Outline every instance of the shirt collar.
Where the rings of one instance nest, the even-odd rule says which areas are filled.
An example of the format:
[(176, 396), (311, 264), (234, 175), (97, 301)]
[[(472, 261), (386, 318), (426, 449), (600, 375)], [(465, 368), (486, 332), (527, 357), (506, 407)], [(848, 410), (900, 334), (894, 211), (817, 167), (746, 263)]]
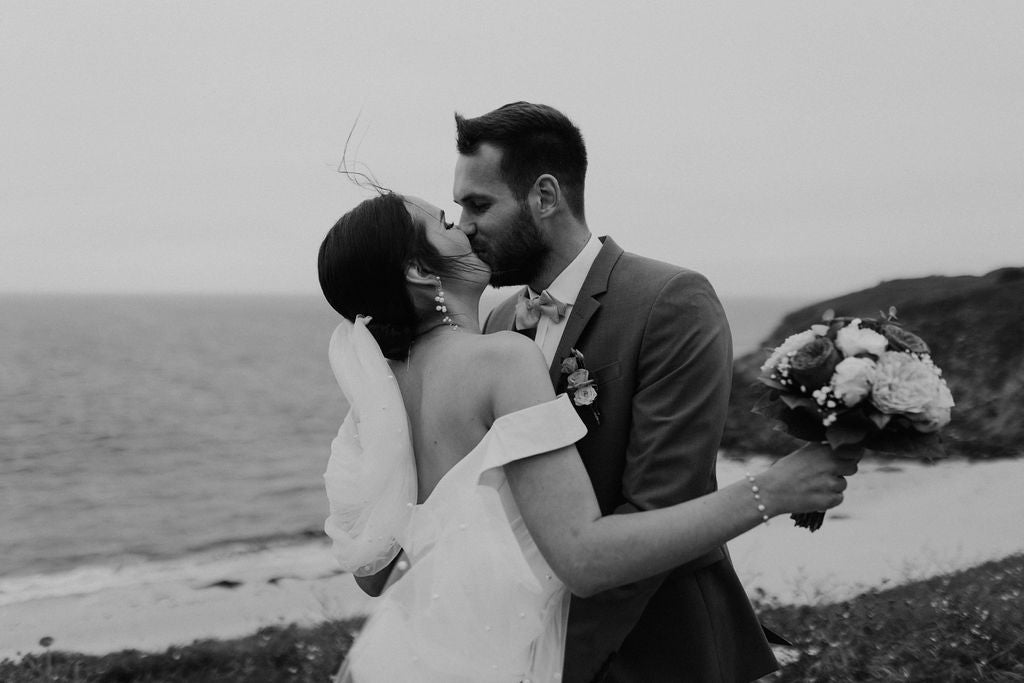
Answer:
[[(546, 291), (557, 300), (570, 304), (574, 303), (577, 298), (587, 276), (602, 247), (600, 240), (592, 234), (582, 249), (570, 263), (553, 281)], [(530, 289), (530, 294), (533, 298), (538, 295)]]

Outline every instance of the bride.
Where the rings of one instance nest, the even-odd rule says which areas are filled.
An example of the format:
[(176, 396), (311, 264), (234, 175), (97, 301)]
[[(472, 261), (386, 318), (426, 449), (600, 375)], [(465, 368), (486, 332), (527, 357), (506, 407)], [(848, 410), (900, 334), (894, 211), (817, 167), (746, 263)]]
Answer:
[(390, 586), (349, 653), (337, 680), (356, 683), (419, 681), (557, 681), (560, 677), (569, 593), (586, 596), (663, 572), (703, 554), (776, 515), (828, 509), (841, 503), (846, 476), (856, 472), (859, 453), (834, 454), (821, 446), (807, 446), (781, 459), (764, 472), (692, 501), (654, 511), (602, 517), (586, 472), (573, 444), (587, 433), (567, 395), (554, 396), (543, 355), (533, 341), (513, 332), (480, 335), (477, 306), (489, 279), (489, 268), (472, 252), (467, 236), (445, 219), (444, 212), (419, 199), (387, 193), (363, 202), (339, 220), (322, 242), (318, 262), (320, 283), (327, 301), (343, 318), (330, 342), (330, 362), (351, 408), (334, 442), (325, 480), (331, 512), (325, 526), (339, 562), (369, 592), (404, 550)]

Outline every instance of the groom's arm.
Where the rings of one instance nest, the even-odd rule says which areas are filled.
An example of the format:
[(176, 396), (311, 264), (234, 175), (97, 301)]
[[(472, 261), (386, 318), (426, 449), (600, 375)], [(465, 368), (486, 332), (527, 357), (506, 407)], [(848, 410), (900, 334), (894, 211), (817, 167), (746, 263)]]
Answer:
[(658, 295), (650, 311), (638, 359), (637, 381), (632, 402), (633, 419), (622, 482), (627, 503), (621, 512), (659, 508), (703, 495), (714, 487), (715, 465), (728, 407), (732, 367), (731, 335), (724, 311), (712, 287), (702, 275), (684, 270), (671, 279)]

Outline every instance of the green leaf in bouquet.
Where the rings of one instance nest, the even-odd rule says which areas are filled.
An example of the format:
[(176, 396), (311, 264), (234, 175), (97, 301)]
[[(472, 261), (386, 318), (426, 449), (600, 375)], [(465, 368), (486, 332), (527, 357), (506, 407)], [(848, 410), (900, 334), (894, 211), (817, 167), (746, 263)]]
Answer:
[(764, 392), (759, 398), (752, 409), (753, 412), (775, 421), (774, 429), (806, 441), (822, 441), (824, 432), (824, 428), (817, 414), (812, 414), (802, 410), (792, 410), (781, 398), (779, 392), (771, 390)]
[(757, 399), (752, 409), (752, 412), (774, 419), (778, 419), (778, 414), (783, 405), (778, 399), (778, 393), (774, 391), (764, 391)]
[(879, 430), (883, 429), (887, 425), (891, 418), (887, 415), (877, 411), (868, 412), (868, 417)]
[(781, 412), (780, 425), (776, 425), (775, 429), (786, 433), (796, 438), (808, 441), (822, 441), (824, 433), (824, 427), (818, 417), (804, 411), (786, 409)]
[(769, 375), (763, 374), (758, 377), (759, 381), (765, 385), (780, 392), (787, 391), (787, 388), (776, 380), (772, 379)]
[(820, 421), (813, 420), (806, 413), (789, 411), (781, 424), (777, 424), (774, 428), (776, 431), (780, 431), (800, 440), (812, 442), (819, 442), (823, 440), (824, 432), (824, 428)]
[(867, 436), (867, 432), (858, 424), (849, 425), (837, 422), (826, 428), (825, 433), (826, 438), (831, 448), (835, 450), (845, 445), (857, 445), (862, 443)]
[(780, 400), (784, 402), (791, 410), (801, 410), (808, 411), (816, 415), (818, 414), (818, 407), (814, 400), (809, 397), (805, 396), (787, 393), (780, 394)]
[(890, 349), (896, 351), (903, 351), (922, 354), (929, 354), (930, 350), (927, 344), (920, 337), (913, 333), (906, 330), (901, 326), (890, 321), (882, 326), (881, 332), (886, 338), (889, 344)]

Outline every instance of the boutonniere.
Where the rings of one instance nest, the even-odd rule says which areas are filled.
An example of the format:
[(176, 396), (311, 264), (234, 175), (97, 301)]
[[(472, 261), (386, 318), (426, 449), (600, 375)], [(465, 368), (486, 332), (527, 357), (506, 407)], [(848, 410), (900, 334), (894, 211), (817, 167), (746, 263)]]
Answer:
[(595, 424), (600, 424), (600, 414), (594, 403), (598, 395), (595, 382), (586, 368), (583, 355), (579, 350), (572, 348), (568, 356), (561, 361), (561, 371), (565, 385), (565, 391), (576, 407), (589, 409), (594, 418)]

